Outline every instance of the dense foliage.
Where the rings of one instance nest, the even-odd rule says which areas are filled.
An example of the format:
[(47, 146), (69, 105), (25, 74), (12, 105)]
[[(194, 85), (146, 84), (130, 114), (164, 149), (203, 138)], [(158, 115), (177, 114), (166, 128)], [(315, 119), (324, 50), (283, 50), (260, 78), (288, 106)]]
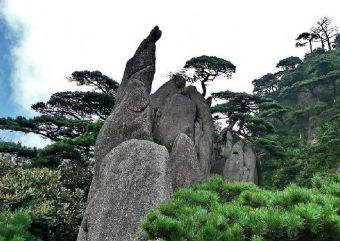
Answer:
[[(259, 96), (246, 93), (240, 93), (228, 91), (212, 93), (213, 98), (219, 99), (223, 103), (215, 105), (211, 108), (212, 114), (216, 114), (215, 119), (221, 120), (226, 118), (228, 126), (224, 128), (224, 131), (229, 131), (242, 138), (258, 137), (274, 131), (274, 128), (271, 122), (262, 116), (270, 117), (268, 116), (277, 116), (284, 111), (283, 107), (269, 99), (264, 98)], [(257, 113), (261, 111), (261, 115)]]
[(296, 66), (302, 62), (300, 58), (295, 56), (291, 56), (281, 60), (277, 63), (276, 67), (280, 68), (284, 68), (282, 69), (287, 70), (296, 68)]
[(28, 119), (24, 117), (10, 118), (0, 118), (0, 129), (37, 134), (51, 140), (51, 144), (42, 149), (31, 148), (15, 143), (0, 141), (0, 151), (2, 158), (8, 160), (0, 164), (0, 209), (10, 213), (19, 210), (23, 210), (31, 215), (32, 219), (30, 230), (36, 235), (44, 240), (75, 240), (85, 207), (87, 195), (93, 174), (93, 154), (95, 140), (104, 120), (109, 114), (115, 103), (115, 95), (118, 87), (118, 83), (97, 71), (75, 71), (68, 80), (82, 86), (92, 87), (92, 90), (54, 93), (46, 103), (38, 102), (31, 107), (43, 115)]
[(149, 239), (162, 238), (173, 241), (181, 240), (196, 241), (244, 241), (248, 240), (255, 241), (278, 241), (289, 240), (304, 241), (313, 240), (336, 241), (340, 240), (340, 216), (339, 212), (340, 196), (340, 186), (339, 177), (333, 178), (324, 178), (317, 176), (313, 178), (313, 186), (310, 190), (296, 186), (290, 186), (281, 191), (269, 191), (261, 189), (253, 184), (232, 182), (225, 182), (220, 176), (213, 176), (207, 183), (195, 186), (189, 189), (180, 189), (174, 195), (173, 200), (162, 204), (148, 215), (143, 227)]
[(0, 213), (0, 240), (3, 241), (39, 241), (40, 239), (30, 233), (28, 229), (29, 229), (31, 221), (29, 214), (23, 212), (18, 211), (14, 213)]
[(30, 231), (44, 240), (74, 240), (77, 232), (78, 226), (81, 220), (85, 204), (84, 199), (84, 191), (78, 188), (74, 190), (67, 188), (65, 184), (62, 180), (62, 170), (50, 170), (46, 168), (32, 168), (14, 167), (1, 160), (0, 165), (0, 206), (2, 211), (9, 212), (14, 212), (19, 209), (23, 210), (31, 216), (32, 224), (31, 222)]
[[(214, 175), (208, 183), (177, 191), (174, 198), (149, 214), (143, 228), (150, 238), (162, 237), (168, 240), (228, 240), (277, 241), (340, 240), (340, 177), (336, 176), (340, 165), (340, 38), (329, 18), (321, 18), (310, 31), (299, 34), (296, 40), (296, 47), (309, 45), (310, 51), (303, 60), (293, 56), (280, 60), (275, 67), (281, 69), (275, 73), (268, 73), (253, 81), (254, 94), (225, 91), (214, 93), (206, 100), (210, 104), (213, 97), (219, 103), (211, 108), (215, 121), (224, 127), (216, 136), (216, 142), (223, 142), (228, 131), (250, 143), (256, 152), (259, 171), (259, 188), (251, 184), (227, 182)], [(0, 176), (0, 241), (49, 240), (75, 240), (84, 209), (93, 171), (93, 151), (95, 140), (104, 120), (108, 117), (115, 103), (115, 97), (119, 84), (98, 71), (75, 71), (68, 79), (78, 85), (87, 87), (85, 91), (66, 91), (53, 94), (48, 101), (35, 103), (31, 108), (42, 115), (33, 117), (0, 118), (0, 129), (37, 134), (53, 142), (42, 149), (26, 147), (18, 143), (0, 141), (0, 160)], [(206, 85), (220, 76), (231, 77), (236, 68), (230, 61), (213, 56), (204, 55), (187, 60), (182, 73), (190, 83), (201, 82), (204, 97), (207, 93)], [(315, 48), (317, 43), (321, 43), (321, 48)]]
[(254, 86), (254, 90), (253, 91), (255, 95), (264, 96), (270, 93), (277, 91), (278, 87), (278, 79), (276, 75), (271, 73), (269, 73), (265, 75), (258, 79), (253, 80), (252, 82)]
[(307, 55), (303, 62), (296, 68), (285, 72), (279, 81), (277, 91), (269, 93), (264, 97), (270, 98), (276, 101), (286, 109), (286, 112), (281, 119), (276, 118), (272, 120), (281, 146), (285, 151), (285, 156), (279, 158), (269, 154), (259, 155), (261, 174), (260, 173), (261, 184), (270, 187), (277, 187), (281, 188), (293, 182), (305, 186), (310, 186), (311, 177), (316, 173), (335, 172), (340, 160), (340, 154), (338, 146), (340, 142), (339, 134), (340, 128), (339, 124), (340, 108), (340, 74), (339, 70), (340, 62), (340, 53), (337, 49), (332, 51), (315, 53), (311, 55)]

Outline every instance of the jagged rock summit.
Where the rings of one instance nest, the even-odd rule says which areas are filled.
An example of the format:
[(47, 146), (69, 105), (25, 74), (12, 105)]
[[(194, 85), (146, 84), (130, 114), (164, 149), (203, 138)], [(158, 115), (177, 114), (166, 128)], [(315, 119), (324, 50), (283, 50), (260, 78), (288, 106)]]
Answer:
[(139, 46), (134, 55), (127, 63), (123, 78), (117, 94), (116, 104), (111, 114), (106, 120), (98, 136), (95, 147), (95, 173), (89, 193), (87, 206), (78, 236), (78, 241), (119, 241), (146, 240), (141, 230), (141, 223), (149, 211), (164, 201), (170, 199), (175, 190), (182, 187), (187, 187), (205, 180), (209, 174), (213, 151), (212, 135), (213, 131), (213, 123), (209, 106), (201, 94), (192, 86), (185, 87), (185, 80), (180, 75), (175, 75), (152, 95), (150, 95), (153, 80), (156, 68), (156, 43), (162, 35), (160, 29), (156, 26)]

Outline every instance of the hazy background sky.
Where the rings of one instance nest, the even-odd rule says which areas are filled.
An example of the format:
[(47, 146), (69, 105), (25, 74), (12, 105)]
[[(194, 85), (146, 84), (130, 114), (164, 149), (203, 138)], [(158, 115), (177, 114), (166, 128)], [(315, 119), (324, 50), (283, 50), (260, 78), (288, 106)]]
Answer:
[[(252, 92), (251, 81), (269, 72), (275, 71), (275, 65), (281, 59), (292, 55), (303, 57), (309, 48), (296, 49), (294, 40), (299, 33), (309, 30), (320, 17), (327, 16), (332, 18), (335, 25), (340, 25), (340, 0), (287, 0), (283, 1), (265, 0), (212, 0), (208, 1), (194, 0), (173, 0), (169, 1), (151, 0), (0, 0), (0, 116), (33, 115), (29, 106), (38, 101), (46, 101), (52, 93), (76, 88), (73, 84), (67, 82), (66, 77), (76, 70), (98, 70), (120, 82), (126, 62), (133, 54), (141, 40), (145, 38), (154, 26), (158, 25), (163, 32), (162, 38), (157, 44), (157, 66), (153, 89), (155, 90), (167, 80), (167, 74), (180, 70), (189, 58), (202, 55), (213, 55), (230, 60), (238, 69), (232, 79), (218, 79), (208, 87), (208, 92), (226, 90)], [(25, 143), (35, 144), (40, 140), (27, 136), (14, 136)]]

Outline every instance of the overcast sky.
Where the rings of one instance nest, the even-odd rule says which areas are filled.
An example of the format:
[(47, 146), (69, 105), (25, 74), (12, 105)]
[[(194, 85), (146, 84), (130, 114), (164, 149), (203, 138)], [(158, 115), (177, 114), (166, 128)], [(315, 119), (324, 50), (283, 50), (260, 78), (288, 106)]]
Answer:
[(0, 116), (31, 115), (30, 107), (34, 102), (47, 100), (51, 93), (76, 88), (66, 81), (66, 77), (76, 70), (98, 70), (120, 82), (126, 62), (132, 56), (138, 45), (155, 25), (159, 26), (163, 33), (162, 37), (157, 44), (157, 65), (153, 91), (167, 80), (167, 74), (180, 70), (188, 59), (205, 54), (217, 56), (229, 60), (238, 68), (232, 79), (218, 79), (207, 88), (209, 92), (225, 90), (252, 92), (251, 81), (269, 72), (275, 71), (275, 65), (281, 59), (292, 55), (302, 57), (308, 48), (296, 49), (294, 40), (299, 33), (309, 30), (320, 17), (327, 16), (333, 19), (335, 25), (340, 25), (340, 0), (287, 0), (283, 1), (265, 0), (212, 0), (208, 1), (194, 0), (174, 0), (168, 1), (152, 0), (0, 0), (0, 52)]

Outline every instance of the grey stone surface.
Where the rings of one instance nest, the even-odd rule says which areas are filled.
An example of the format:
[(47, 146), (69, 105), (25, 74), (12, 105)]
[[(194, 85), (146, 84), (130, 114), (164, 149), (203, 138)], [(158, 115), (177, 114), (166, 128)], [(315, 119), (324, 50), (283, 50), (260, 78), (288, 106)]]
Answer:
[[(181, 92), (168, 97), (165, 102), (161, 103), (158, 107), (155, 116), (153, 128), (153, 134), (156, 141), (160, 144), (164, 145), (171, 151), (174, 140), (181, 133), (183, 133), (190, 137), (194, 143), (198, 159), (205, 177), (207, 177), (210, 171), (210, 167), (213, 151), (213, 142), (212, 138), (213, 132), (213, 122), (209, 105), (201, 94), (192, 86), (188, 86)], [(159, 103), (159, 101), (155, 101), (155, 103)]]
[(127, 63), (126, 66), (122, 81), (118, 90), (116, 98), (116, 103), (119, 103), (125, 94), (129, 89), (128, 84), (130, 79), (138, 79), (145, 85), (146, 91), (150, 94), (152, 83), (154, 76), (156, 68), (156, 57), (155, 53), (156, 49), (156, 45), (155, 44), (162, 34), (157, 25), (150, 33), (148, 37), (141, 42), (134, 55)]
[(124, 141), (132, 138), (139, 139), (152, 140), (152, 122), (153, 116), (148, 94), (140, 81), (136, 80), (131, 80), (129, 84), (129, 90), (118, 105), (116, 105), (113, 111), (105, 121), (97, 137), (95, 148), (95, 157), (97, 166), (101, 164), (101, 161), (110, 150)]
[(212, 117), (210, 110), (210, 108), (208, 104), (202, 95), (198, 92), (194, 86), (189, 86), (185, 89), (184, 94), (188, 96), (195, 105), (196, 107), (196, 115), (194, 125), (194, 140), (195, 146), (204, 176), (207, 177), (210, 172), (211, 164), (213, 153), (213, 133), (214, 129)]
[(98, 135), (95, 147), (95, 152), (96, 166), (101, 165), (101, 161), (109, 151), (122, 142), (133, 138), (137, 139), (152, 140), (152, 121), (153, 115), (150, 103), (150, 93), (155, 70), (155, 52), (156, 48), (155, 43), (161, 36), (161, 32), (156, 26), (151, 32), (147, 38), (142, 41), (135, 54), (127, 63), (124, 75), (116, 97), (116, 104), (112, 113), (106, 120)]
[(252, 182), (256, 184), (258, 183), (257, 169), (256, 156), (251, 146), (243, 139), (237, 137), (233, 137), (229, 130), (226, 134), (225, 139), (219, 143), (215, 143), (214, 148), (214, 157), (212, 169), (212, 173), (216, 173), (222, 175), (225, 179), (235, 181), (239, 181)]
[(196, 115), (196, 107), (194, 103), (187, 97), (181, 94), (176, 94), (171, 97), (169, 97), (167, 102), (157, 110), (154, 123), (153, 134), (156, 141), (161, 144), (166, 146), (170, 152), (171, 148), (175, 139), (180, 133), (184, 133), (194, 140), (194, 123)]
[(240, 140), (234, 144), (229, 154), (226, 158), (225, 164), (223, 172), (223, 176), (228, 180), (241, 181), (243, 180), (243, 171), (245, 163), (244, 164), (243, 146), (244, 144), (242, 140)]
[(144, 236), (140, 229), (140, 225), (148, 211), (154, 208), (162, 202), (171, 198), (172, 193), (171, 180), (169, 169), (169, 155), (167, 149), (164, 147), (149, 141), (132, 139), (122, 143), (109, 152), (104, 159), (98, 174), (98, 187), (93, 196), (88, 204), (80, 230), (77, 241), (117, 241), (144, 240)]
[(172, 150), (170, 154), (170, 165), (172, 180), (172, 186), (174, 191), (179, 188), (183, 188), (190, 187), (194, 184), (201, 183), (204, 179), (203, 172), (202, 172), (200, 163), (199, 163), (193, 141), (186, 135), (182, 133), (180, 133), (175, 140)]
[(186, 84), (186, 80), (180, 75), (176, 74), (171, 77), (171, 79), (161, 86), (155, 93), (151, 95), (151, 101), (154, 111), (156, 111), (167, 102), (169, 98), (170, 98), (175, 94), (180, 93), (184, 88)]
[(297, 99), (298, 104), (302, 105), (303, 107), (307, 107), (311, 105), (314, 101), (314, 97), (313, 96), (308, 89), (304, 88), (302, 92), (298, 93), (297, 98), (298, 96), (298, 101)]
[(185, 88), (185, 80), (180, 76), (174, 76), (150, 97), (150, 93), (155, 71), (155, 42), (161, 37), (161, 31), (156, 27), (140, 45), (135, 54), (127, 63), (124, 75), (116, 97), (116, 104), (111, 114), (106, 120), (98, 135), (95, 147), (95, 173), (89, 193), (87, 207), (78, 236), (78, 241), (85, 241), (145, 240), (140, 230), (140, 222), (150, 210), (171, 197), (173, 190), (182, 187), (188, 187), (194, 184), (205, 180), (209, 173), (212, 156), (212, 146), (213, 124), (209, 106), (201, 94), (193, 86)]
[(313, 118), (309, 117), (307, 124), (307, 125), (303, 130), (305, 133), (305, 138), (309, 144), (313, 145), (317, 143), (317, 137), (315, 128), (315, 124), (313, 120)]
[(256, 160), (256, 156), (251, 146), (247, 143), (245, 143), (244, 145), (243, 152), (244, 150), (243, 159), (244, 163), (243, 170), (243, 174), (242, 181), (251, 182), (255, 183), (256, 184), (258, 183), (257, 168)]
[(230, 154), (231, 151), (234, 144), (234, 139), (231, 133), (228, 131), (224, 132), (224, 130), (221, 134), (222, 136), (225, 135), (224, 138), (223, 142), (214, 143), (214, 149), (212, 165), (211, 169), (211, 173), (218, 174), (223, 176), (223, 172), (226, 161), (226, 159)]
[(219, 143), (219, 156), (224, 162), (222, 174), (225, 179), (235, 181), (241, 181), (257, 183), (258, 182), (257, 173), (256, 156), (252, 148), (245, 140), (237, 138), (233, 138), (230, 132), (228, 132), (227, 137), (224, 143)]

